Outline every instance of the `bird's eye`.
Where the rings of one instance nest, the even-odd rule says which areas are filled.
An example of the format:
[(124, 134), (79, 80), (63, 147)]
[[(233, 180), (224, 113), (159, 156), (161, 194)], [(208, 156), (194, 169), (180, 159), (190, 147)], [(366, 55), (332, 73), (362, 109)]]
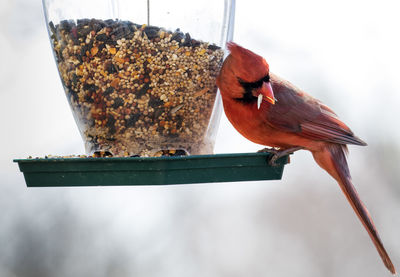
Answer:
[(239, 83), (245, 88), (251, 88), (251, 89), (263, 87), (262, 86), (264, 82), (268, 82), (270, 81), (270, 77), (271, 76), (267, 75), (266, 76), (257, 81), (253, 82), (246, 82), (239, 78), (238, 79)]
[(262, 79), (264, 83), (265, 82), (269, 82), (270, 81), (270, 77), (271, 76), (267, 75)]

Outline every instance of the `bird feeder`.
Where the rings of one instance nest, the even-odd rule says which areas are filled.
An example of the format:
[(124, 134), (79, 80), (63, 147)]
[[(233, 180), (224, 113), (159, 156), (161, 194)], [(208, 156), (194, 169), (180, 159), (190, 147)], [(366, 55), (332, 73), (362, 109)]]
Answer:
[[(281, 159), (276, 168), (267, 166), (268, 153), (212, 155), (222, 108), (215, 81), (223, 61), (226, 41), (232, 40), (235, 0), (205, 0), (191, 4), (186, 1), (139, 0), (135, 1), (109, 0), (42, 0), (51, 45), (63, 87), (85, 146), (86, 154), (106, 153), (113, 158), (60, 158), (15, 160), (24, 174), (28, 186), (128, 185), (189, 183), (271, 179), (280, 179), (287, 158)], [(166, 153), (173, 156), (177, 153), (186, 155), (171, 157), (159, 157)]]

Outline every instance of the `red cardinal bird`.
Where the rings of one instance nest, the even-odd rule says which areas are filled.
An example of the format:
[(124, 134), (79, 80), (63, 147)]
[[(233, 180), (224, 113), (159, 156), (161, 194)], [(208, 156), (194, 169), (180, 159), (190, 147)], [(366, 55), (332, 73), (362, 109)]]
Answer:
[(382, 243), (369, 213), (360, 198), (352, 183), (346, 159), (347, 144), (366, 145), (362, 140), (355, 136), (348, 126), (338, 119), (337, 115), (328, 107), (288, 82), (270, 72), (268, 64), (264, 58), (232, 42), (227, 44), (230, 54), (225, 60), (216, 82), (220, 90), (226, 115), (229, 120), (239, 133), (254, 143), (272, 147), (279, 148), (276, 158), (300, 149), (310, 150), (316, 162), (336, 180), (357, 215), (366, 229), (377, 249), (384, 263), (392, 274), (397, 274), (394, 266)]

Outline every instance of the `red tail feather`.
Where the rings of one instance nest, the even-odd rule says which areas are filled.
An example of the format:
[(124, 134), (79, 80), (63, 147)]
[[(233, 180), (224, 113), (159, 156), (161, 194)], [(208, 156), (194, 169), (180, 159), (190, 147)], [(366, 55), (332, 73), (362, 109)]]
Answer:
[(392, 274), (396, 274), (396, 271), (392, 262), (384, 247), (371, 217), (367, 209), (361, 200), (355, 188), (352, 183), (344, 151), (345, 146), (336, 144), (330, 144), (324, 152), (313, 153), (314, 157), (318, 164), (328, 172), (331, 176), (335, 178), (347, 199), (371, 238), (383, 262)]

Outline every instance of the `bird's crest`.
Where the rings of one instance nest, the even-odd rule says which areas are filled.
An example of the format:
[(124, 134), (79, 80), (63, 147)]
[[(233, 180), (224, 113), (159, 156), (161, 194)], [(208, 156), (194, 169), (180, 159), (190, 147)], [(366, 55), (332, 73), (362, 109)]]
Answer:
[(269, 66), (264, 58), (247, 49), (242, 47), (234, 42), (228, 42), (227, 47), (231, 55), (235, 61), (235, 68), (241, 72), (237, 72), (239, 76), (237, 76), (248, 82), (255, 81), (269, 74)]

